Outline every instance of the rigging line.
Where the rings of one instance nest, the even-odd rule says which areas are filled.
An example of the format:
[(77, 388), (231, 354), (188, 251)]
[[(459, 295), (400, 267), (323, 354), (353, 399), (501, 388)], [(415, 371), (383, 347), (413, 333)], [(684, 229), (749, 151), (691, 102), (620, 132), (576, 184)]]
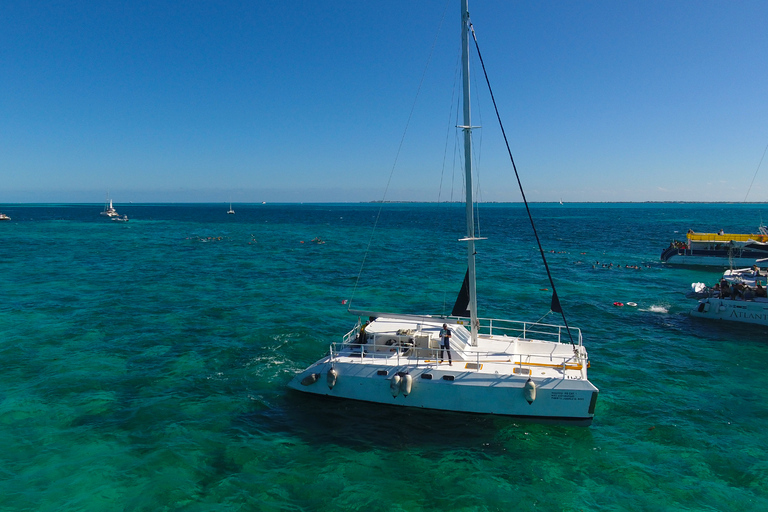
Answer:
[[(450, 121), (453, 116), (453, 107), (456, 96), (458, 77), (460, 74), (460, 55), (458, 55), (454, 75), (454, 83), (448, 118), (448, 127), (446, 132), (446, 136), (443, 161), (441, 172), (440, 186), (438, 194), (438, 204), (442, 196), (443, 179), (444, 179), (449, 141), (452, 129)], [(451, 197), (452, 199), (452, 192)]]
[(489, 79), (479, 47), (474, 28), (470, 20), (469, 28), (473, 38), (489, 91), (490, 95), (510, 159), (527, 212), (540, 252), (553, 292), (552, 302), (550, 308), (555, 305), (561, 314), (572, 346), (575, 351), (575, 344), (564, 311), (560, 305), (555, 286), (533, 219), (511, 151), (496, 102), (492, 90)]
[(551, 313), (553, 312), (551, 310), (546, 313), (540, 318), (534, 322), (538, 324), (539, 323), (546, 317)]
[(414, 111), (424, 82), (429, 65), (433, 56), (437, 41), (443, 25), (448, 8), (447, 2), (444, 11), (429, 53), (428, 58), (421, 77), (413, 103), (405, 126), (385, 188), (375, 221), (372, 229), (355, 283), (348, 304), (348, 312), (351, 308), (353, 299), (355, 295), (365, 264), (381, 215), (394, 173)]
[[(479, 137), (475, 137), (475, 131), (471, 129), (470, 134), (472, 138), (473, 159), (474, 163), (473, 169), (475, 170), (475, 186), (474, 195), (477, 199), (473, 207), (476, 226), (476, 236), (481, 236), (482, 232), (480, 222), (480, 205), (482, 201), (481, 171), (480, 164), (483, 146), (483, 130), (478, 130)], [(479, 120), (478, 124), (479, 128), (483, 126), (481, 104), (479, 100), (479, 95), (474, 96), (476, 110), (474, 112)], [(475, 73), (472, 77), (475, 88), (479, 90), (478, 82)]]
[(766, 151), (768, 151), (768, 146), (767, 144), (765, 148), (759, 163), (756, 170), (749, 187), (746, 195), (745, 196), (744, 202), (746, 202), (748, 196), (754, 183), (756, 177), (758, 173), (759, 169), (766, 154)]
[[(454, 202), (453, 195), (456, 185), (456, 174), (459, 167), (458, 163), (462, 156), (460, 136), (458, 130), (454, 130), (454, 149), (451, 182), (451, 194), (450, 201)], [(459, 109), (457, 104), (455, 127), (460, 125), (459, 118)]]

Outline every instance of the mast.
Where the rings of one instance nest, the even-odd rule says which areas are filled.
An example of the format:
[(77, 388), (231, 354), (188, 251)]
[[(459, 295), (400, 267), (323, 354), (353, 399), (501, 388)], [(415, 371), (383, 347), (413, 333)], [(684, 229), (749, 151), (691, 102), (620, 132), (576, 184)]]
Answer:
[(473, 347), (477, 345), (478, 324), (477, 317), (476, 281), (475, 260), (475, 234), (473, 212), (472, 159), (472, 145), (470, 105), (469, 51), (469, 23), (468, 0), (462, 0), (462, 65), (463, 87), (463, 123), (464, 141), (466, 204), (466, 216), (467, 232), (466, 236), (468, 264), (469, 306), (471, 325), (471, 343)]

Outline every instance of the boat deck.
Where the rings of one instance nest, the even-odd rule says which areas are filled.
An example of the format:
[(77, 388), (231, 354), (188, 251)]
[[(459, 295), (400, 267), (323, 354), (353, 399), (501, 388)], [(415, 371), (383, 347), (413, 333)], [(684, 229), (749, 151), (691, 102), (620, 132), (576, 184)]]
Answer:
[[(493, 320), (484, 320), (475, 347), (471, 343), (470, 331), (455, 319), (448, 320), (425, 317), (413, 319), (380, 317), (367, 326), (365, 343), (361, 343), (357, 336), (359, 325), (345, 336), (344, 342), (331, 345), (331, 359), (337, 362), (390, 366), (427, 367), (494, 374), (554, 378), (585, 379), (588, 365), (586, 352), (580, 344), (571, 345), (560, 340), (562, 334), (560, 326)], [(441, 355), (439, 334), (443, 323), (447, 323), (452, 332), (450, 345), (452, 363), (449, 367), (448, 355)], [(573, 329), (577, 338), (580, 342), (580, 331)]]

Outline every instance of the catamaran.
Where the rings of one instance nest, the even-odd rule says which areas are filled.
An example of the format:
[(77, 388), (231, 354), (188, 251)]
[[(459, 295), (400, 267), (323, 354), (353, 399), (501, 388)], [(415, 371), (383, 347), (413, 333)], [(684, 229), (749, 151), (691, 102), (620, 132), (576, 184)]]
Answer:
[(728, 296), (719, 290), (710, 297), (702, 298), (694, 309), (690, 310), (690, 315), (694, 317), (731, 322), (768, 326), (768, 299), (765, 294), (765, 288), (761, 286), (750, 292), (736, 291), (735, 287), (728, 291)]
[(112, 199), (108, 198), (104, 209), (101, 213), (101, 215), (111, 217), (118, 217), (119, 215), (115, 208), (113, 206)]
[[(289, 383), (290, 388), (311, 394), (400, 406), (448, 411), (505, 415), (539, 421), (590, 425), (594, 417), (598, 390), (588, 379), (589, 358), (579, 329), (568, 326), (486, 318), (478, 316), (475, 262), (475, 242), (481, 239), (475, 233), (472, 175), (472, 128), (470, 111), (469, 38), (474, 35), (468, 12), (468, 0), (462, 0), (461, 28), (463, 89), (463, 132), (465, 188), (466, 234), (458, 240), (466, 244), (468, 266), (458, 299), (450, 316), (397, 314), (375, 311), (349, 310), (358, 317), (356, 325), (337, 342), (333, 342), (327, 355), (296, 375)], [(562, 312), (553, 284), (552, 311)]]
[[(756, 264), (749, 268), (733, 269), (726, 270), (718, 283), (710, 287), (700, 282), (691, 284), (692, 291), (688, 293), (686, 297), (699, 299), (697, 306), (690, 311), (691, 316), (702, 318), (768, 326), (768, 269), (760, 267)], [(766, 260), (757, 260), (763, 264), (768, 263)]]

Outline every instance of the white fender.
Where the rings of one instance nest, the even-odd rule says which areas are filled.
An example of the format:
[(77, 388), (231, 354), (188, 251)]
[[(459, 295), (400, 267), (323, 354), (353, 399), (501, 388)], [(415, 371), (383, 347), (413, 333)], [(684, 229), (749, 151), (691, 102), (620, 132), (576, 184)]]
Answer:
[(403, 396), (407, 396), (411, 393), (412, 385), (413, 380), (411, 374), (406, 374), (402, 376), (400, 383), (400, 390)]
[(526, 400), (531, 405), (536, 398), (536, 386), (529, 376), (523, 388), (523, 393)]
[(393, 397), (397, 397), (400, 391), (400, 386), (401, 378), (399, 375), (395, 374), (396, 375), (393, 375), (390, 381), (390, 389)]
[(331, 368), (327, 373), (327, 378), (326, 378), (329, 389), (333, 389), (337, 381), (338, 375), (338, 371), (333, 368)]
[(305, 386), (308, 386), (314, 384), (319, 379), (320, 375), (319, 373), (313, 373), (306, 376), (301, 380), (301, 384)]

